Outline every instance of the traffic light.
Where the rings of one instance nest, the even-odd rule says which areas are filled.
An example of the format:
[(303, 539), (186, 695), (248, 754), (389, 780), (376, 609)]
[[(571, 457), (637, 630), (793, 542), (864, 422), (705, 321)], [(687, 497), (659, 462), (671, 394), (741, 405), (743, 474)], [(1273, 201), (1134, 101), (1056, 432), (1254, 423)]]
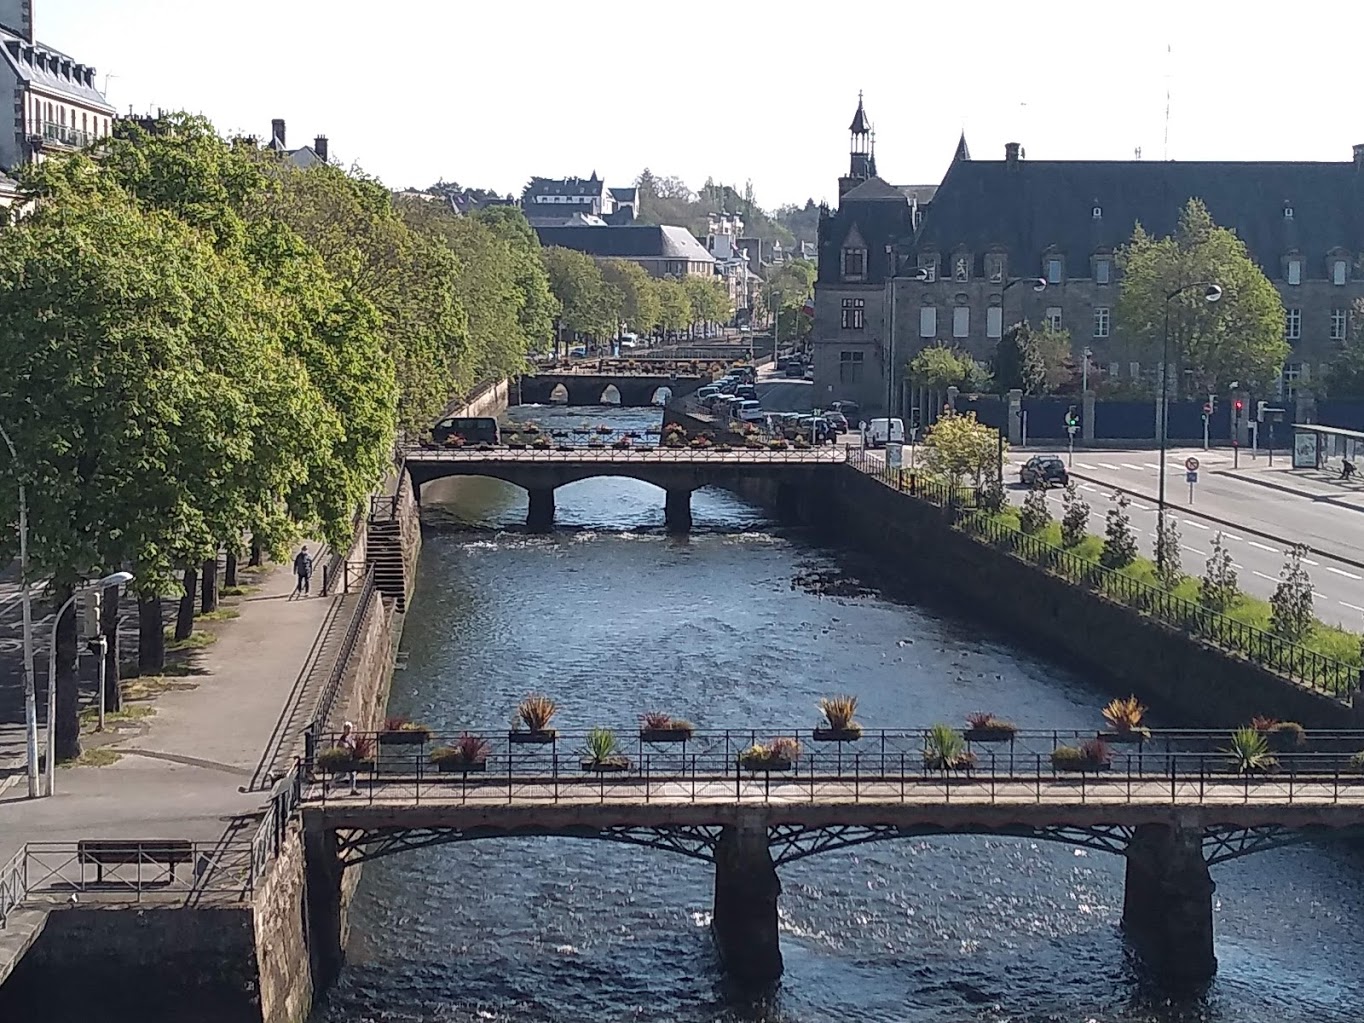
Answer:
[(1208, 409), (1209, 413), (1215, 413), (1217, 408), (1217, 395), (1210, 393), (1208, 403), (1209, 408)]
[(83, 639), (90, 640), (96, 638), (101, 634), (102, 601), (102, 592), (98, 589), (94, 589), (83, 595)]
[(1234, 411), (1234, 418), (1238, 420), (1240, 419), (1243, 411), (1244, 405), (1243, 401), (1239, 398), (1234, 401), (1233, 405)]
[(1257, 422), (1263, 423), (1265, 420), (1266, 409), (1270, 406), (1268, 402), (1264, 400), (1257, 401), (1257, 411), (1256, 418)]
[(1068, 427), (1075, 427), (1079, 425), (1079, 418), (1076, 405), (1070, 405), (1065, 417), (1065, 425)]

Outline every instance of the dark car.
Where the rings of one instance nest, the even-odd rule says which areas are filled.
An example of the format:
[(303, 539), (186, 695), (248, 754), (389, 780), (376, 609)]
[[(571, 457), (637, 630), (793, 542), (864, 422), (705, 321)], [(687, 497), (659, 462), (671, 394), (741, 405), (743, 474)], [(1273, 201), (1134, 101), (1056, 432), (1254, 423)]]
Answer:
[(836, 433), (841, 434), (848, 432), (849, 428), (848, 421), (841, 412), (834, 410), (824, 412), (824, 416)]
[(1021, 468), (1019, 474), (1020, 484), (1030, 487), (1041, 481), (1045, 486), (1058, 485), (1065, 486), (1069, 481), (1068, 471), (1062, 459), (1056, 456), (1039, 455), (1031, 458)]

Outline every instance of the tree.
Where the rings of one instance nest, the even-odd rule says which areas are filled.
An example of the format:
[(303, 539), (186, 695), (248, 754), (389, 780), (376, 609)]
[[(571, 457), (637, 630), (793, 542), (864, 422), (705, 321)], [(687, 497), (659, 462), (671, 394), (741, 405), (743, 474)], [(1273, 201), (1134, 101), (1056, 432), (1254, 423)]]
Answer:
[(1018, 322), (1004, 331), (997, 345), (992, 368), (995, 385), (1002, 394), (1012, 389), (1020, 389), (1025, 395), (1040, 394), (1045, 385), (1047, 370), (1035, 335), (1026, 322)]
[(1066, 483), (1063, 501), (1065, 509), (1061, 523), (1061, 545), (1066, 548), (1073, 548), (1079, 545), (1087, 535), (1088, 522), (1091, 511), (1090, 506), (1080, 493), (1075, 480), (1071, 479)]
[(1039, 478), (1030, 489), (1021, 508), (1019, 519), (1020, 529), (1026, 534), (1035, 534), (1045, 529), (1052, 519), (1047, 503), (1047, 484)]
[(553, 339), (553, 322), (558, 313), (558, 305), (551, 291), (538, 237), (519, 208), (497, 204), (477, 210), (473, 216), (509, 245), (514, 285), (519, 293), (518, 317), (527, 352), (547, 351)]
[(1323, 392), (1333, 398), (1355, 398), (1364, 397), (1364, 300), (1356, 300), (1350, 315), (1349, 329), (1345, 339), (1337, 342), (1323, 384)]
[(1113, 570), (1121, 569), (1133, 563), (1137, 556), (1137, 544), (1128, 513), (1130, 501), (1125, 494), (1117, 494), (1115, 498), (1113, 507), (1107, 511), (1104, 543), (1100, 553), (1100, 564), (1104, 567)]
[(1231, 555), (1226, 547), (1223, 533), (1219, 530), (1214, 535), (1211, 552), (1206, 564), (1204, 574), (1200, 582), (1199, 602), (1204, 607), (1219, 613), (1225, 613), (1233, 604), (1238, 594), (1238, 579)]
[(954, 486), (959, 485), (965, 476), (972, 476), (977, 487), (987, 474), (993, 472), (998, 460), (998, 436), (995, 430), (977, 422), (974, 413), (945, 414), (930, 427), (924, 441), (923, 451), (925, 463), (931, 471), (948, 478)]
[(935, 391), (944, 391), (951, 386), (962, 387), (973, 375), (975, 363), (966, 354), (942, 345), (934, 345), (923, 349), (907, 364), (907, 377), (917, 385)]
[(1307, 548), (1295, 544), (1289, 550), (1287, 559), (1281, 571), (1279, 583), (1270, 599), (1271, 609), (1271, 630), (1277, 635), (1294, 642), (1304, 639), (1310, 632), (1314, 623), (1313, 591), (1310, 577), (1303, 563)]
[(1168, 590), (1174, 590), (1184, 578), (1181, 562), (1181, 540), (1176, 518), (1167, 514), (1159, 514), (1157, 520), (1156, 552), (1157, 576), (1160, 583)]
[(692, 309), (688, 296), (681, 282), (671, 278), (665, 278), (657, 281), (657, 291), (660, 307), (658, 325), (666, 332), (679, 332), (685, 330), (691, 322)]
[(798, 340), (808, 336), (812, 328), (812, 320), (801, 312), (806, 299), (813, 296), (817, 271), (813, 263), (803, 260), (790, 260), (767, 270), (768, 277), (761, 291), (764, 307), (769, 310), (776, 309), (778, 316), (779, 337), (783, 340)]
[(622, 319), (637, 331), (650, 331), (659, 321), (661, 313), (661, 304), (655, 280), (638, 264), (624, 259), (604, 259), (598, 261), (604, 281), (618, 289), (623, 296)]
[(1033, 333), (1036, 351), (1043, 368), (1041, 394), (1078, 393), (1080, 376), (1073, 356), (1070, 333), (1067, 329), (1054, 327), (1049, 321)]
[[(1165, 315), (1169, 312), (1169, 359), (1171, 379), (1182, 382), (1185, 370), (1191, 371), (1194, 394), (1224, 393), (1234, 381), (1254, 391), (1266, 392), (1278, 379), (1289, 348), (1284, 338), (1284, 310), (1277, 291), (1250, 257), (1243, 242), (1230, 230), (1216, 226), (1202, 202), (1192, 198), (1184, 209), (1175, 236), (1153, 239), (1139, 225), (1128, 245), (1117, 255), (1122, 277), (1115, 324), (1123, 340), (1144, 350), (1144, 359), (1155, 365), (1162, 361)], [(1206, 302), (1202, 287), (1193, 287), (1167, 301), (1167, 296), (1182, 288), (1203, 282), (1217, 283), (1223, 292), (1217, 303)]]
[(691, 308), (691, 323), (716, 324), (727, 322), (733, 317), (733, 304), (724, 286), (717, 278), (694, 275), (687, 275), (682, 282)]
[(568, 331), (601, 339), (615, 336), (623, 310), (624, 296), (618, 289), (608, 286), (596, 261), (586, 254), (565, 248), (552, 247), (544, 250), (544, 258), (552, 293), (560, 304), (562, 324)]

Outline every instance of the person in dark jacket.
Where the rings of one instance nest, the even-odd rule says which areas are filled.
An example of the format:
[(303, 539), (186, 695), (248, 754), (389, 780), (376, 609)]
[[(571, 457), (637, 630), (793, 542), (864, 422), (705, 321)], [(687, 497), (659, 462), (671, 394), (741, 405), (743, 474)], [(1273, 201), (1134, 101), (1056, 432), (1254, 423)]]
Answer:
[(305, 545), (296, 556), (293, 562), (296, 581), (295, 595), (308, 595), (310, 590), (310, 580), (313, 567), (313, 559)]

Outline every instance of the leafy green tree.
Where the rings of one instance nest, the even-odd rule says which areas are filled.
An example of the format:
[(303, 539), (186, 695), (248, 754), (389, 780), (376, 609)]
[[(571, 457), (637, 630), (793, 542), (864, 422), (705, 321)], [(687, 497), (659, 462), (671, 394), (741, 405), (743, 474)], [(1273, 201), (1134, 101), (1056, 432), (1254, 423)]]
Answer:
[(813, 296), (816, 268), (812, 263), (802, 260), (790, 260), (766, 271), (767, 280), (760, 292), (764, 309), (773, 310), (778, 305), (779, 328), (781, 340), (802, 340), (810, 334), (812, 327), (812, 319), (801, 312), (806, 299)]
[(1052, 519), (1047, 503), (1047, 485), (1039, 479), (1030, 489), (1024, 501), (1019, 518), (1020, 529), (1026, 534), (1035, 534), (1045, 529)]
[[(1191, 370), (1193, 393), (1225, 392), (1234, 380), (1254, 391), (1264, 391), (1276, 382), (1290, 349), (1285, 339), (1284, 310), (1277, 291), (1248, 254), (1244, 243), (1231, 230), (1217, 226), (1200, 200), (1193, 199), (1185, 206), (1175, 236), (1153, 239), (1139, 225), (1131, 241), (1118, 255), (1122, 275), (1115, 327), (1122, 340), (1144, 351), (1144, 360), (1154, 364), (1161, 362), (1166, 308), (1169, 312), (1170, 379), (1180, 381)], [(1201, 288), (1192, 288), (1166, 301), (1178, 289), (1203, 282), (1217, 283), (1223, 290), (1220, 302), (1207, 303)]]
[(923, 451), (925, 462), (930, 470), (947, 478), (955, 485), (959, 485), (965, 477), (970, 476), (978, 487), (987, 475), (993, 472), (998, 460), (998, 436), (995, 430), (977, 422), (974, 412), (964, 414), (945, 414), (930, 427), (924, 439)]
[(685, 330), (691, 322), (692, 309), (690, 300), (682, 283), (672, 278), (663, 278), (656, 283), (660, 306), (658, 325), (666, 332), (679, 332)]
[(544, 249), (544, 257), (552, 292), (560, 304), (564, 328), (576, 334), (588, 335), (598, 339), (613, 337), (617, 331), (624, 305), (624, 295), (616, 288), (608, 286), (597, 263), (592, 257), (578, 251), (557, 247)]
[(691, 323), (696, 324), (718, 324), (728, 322), (733, 316), (733, 305), (722, 283), (718, 278), (695, 275), (687, 275), (682, 282), (691, 308)]
[(1047, 369), (1037, 337), (1026, 322), (1017, 322), (1004, 331), (997, 345), (992, 370), (995, 384), (1002, 394), (1012, 389), (1020, 389), (1026, 395), (1041, 393), (1046, 383)]
[(1049, 394), (1066, 393), (1078, 393), (1080, 375), (1072, 350), (1070, 333), (1067, 329), (1054, 327), (1049, 321), (1033, 332), (1037, 352), (1043, 367), (1043, 379), (1041, 393)]
[(1324, 393), (1334, 398), (1353, 398), (1364, 397), (1364, 300), (1356, 300), (1350, 314), (1350, 323), (1346, 338), (1336, 343), (1323, 385)]
[(1270, 599), (1271, 609), (1271, 628), (1274, 633), (1291, 641), (1300, 641), (1310, 633), (1315, 620), (1312, 584), (1303, 562), (1306, 554), (1306, 547), (1295, 545), (1289, 550), (1287, 559), (1281, 571), (1279, 583)]
[(1157, 520), (1156, 555), (1158, 581), (1168, 590), (1174, 590), (1184, 578), (1181, 562), (1181, 539), (1176, 518), (1167, 514), (1160, 514)]
[(1064, 512), (1061, 524), (1061, 545), (1066, 548), (1073, 548), (1079, 545), (1087, 535), (1088, 522), (1091, 511), (1089, 504), (1081, 494), (1074, 479), (1070, 479), (1066, 485), (1063, 498)]
[(1220, 530), (1215, 533), (1212, 543), (1210, 555), (1206, 562), (1204, 574), (1200, 581), (1199, 601), (1202, 606), (1219, 613), (1225, 613), (1234, 603), (1239, 591), (1237, 574), (1231, 554), (1226, 546), (1224, 535)]
[(638, 331), (649, 331), (658, 323), (661, 313), (661, 304), (655, 280), (637, 263), (622, 259), (603, 259), (598, 261), (604, 281), (617, 289), (623, 297), (622, 319)]
[(951, 386), (961, 386), (973, 373), (973, 361), (963, 353), (942, 345), (934, 345), (923, 349), (907, 364), (907, 377), (917, 385), (936, 391), (944, 391)]
[(1100, 553), (1100, 564), (1107, 569), (1118, 570), (1131, 564), (1137, 559), (1137, 543), (1128, 512), (1131, 500), (1124, 494), (1117, 494), (1113, 506), (1107, 513), (1104, 543)]
[(527, 348), (530, 352), (546, 351), (553, 339), (553, 322), (560, 311), (551, 291), (538, 237), (520, 210), (512, 206), (498, 205), (479, 209), (473, 216), (507, 243), (511, 251), (514, 280), (521, 297), (518, 316)]

